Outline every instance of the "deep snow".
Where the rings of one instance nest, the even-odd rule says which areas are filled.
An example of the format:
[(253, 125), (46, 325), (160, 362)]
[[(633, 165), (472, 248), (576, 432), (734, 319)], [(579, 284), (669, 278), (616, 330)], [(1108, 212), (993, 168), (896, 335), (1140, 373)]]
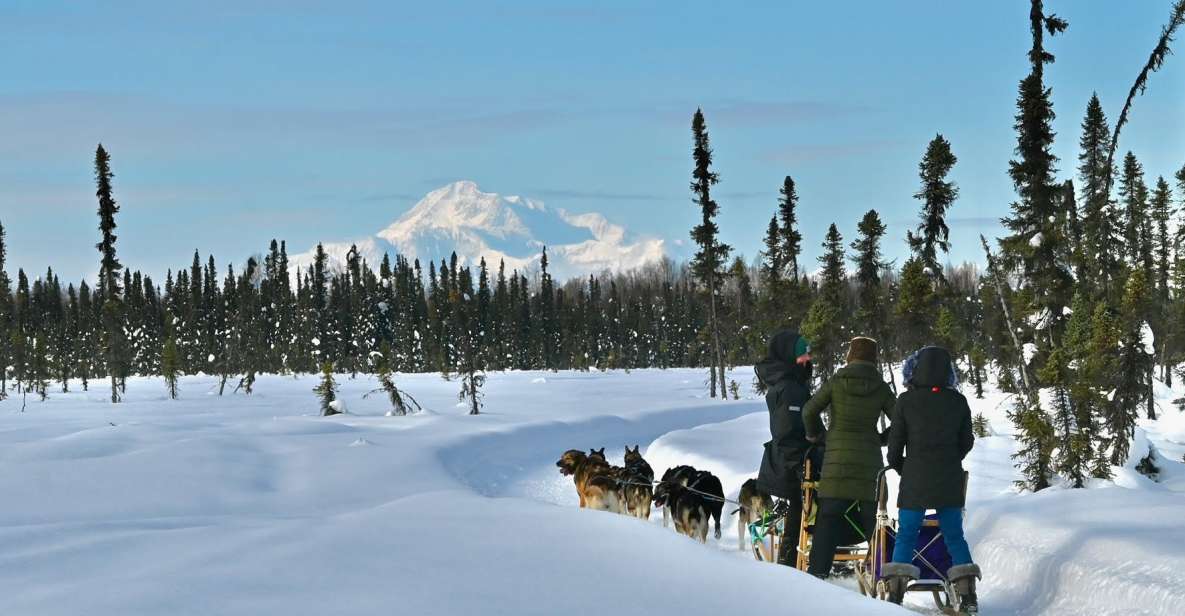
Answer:
[[(683, 462), (715, 471), (731, 496), (756, 470), (769, 429), (761, 399), (722, 402), (705, 399), (704, 370), (644, 370), (627, 373), (491, 373), (483, 415), (472, 417), (456, 401), (457, 384), (433, 375), (396, 376), (429, 410), (411, 417), (386, 417), (382, 396), (361, 397), (376, 385), (372, 379), (339, 377), (349, 415), (317, 418), (313, 377), (261, 377), (252, 396), (216, 396), (212, 377), (185, 377), (179, 401), (166, 400), (160, 380), (133, 379), (124, 405), (104, 403), (104, 392), (57, 394), (19, 414), (20, 400), (0, 402), (0, 614), (584, 614), (738, 613), (827, 614), (899, 613), (893, 606), (858, 596), (848, 582), (824, 583), (784, 567), (758, 563), (736, 548), (735, 518), (726, 517), (723, 538), (705, 547), (661, 527), (657, 511), (651, 523), (578, 508), (570, 479), (559, 476), (553, 462), (568, 448), (604, 447), (618, 461), (624, 446), (639, 444), (657, 473)], [(1015, 492), (1010, 431), (1000, 393), (971, 404), (990, 418), (995, 436), (978, 440), (967, 464), (972, 473), (967, 536), (985, 573), (980, 603), (989, 614), (1170, 614), (1185, 600), (1184, 495), (1185, 418), (1165, 403), (1160, 422), (1144, 422), (1140, 437), (1160, 451), (1162, 484), (1121, 468), (1115, 482), (1085, 490), (1053, 489), (1034, 495)], [(748, 384), (751, 371), (738, 368), (731, 377)], [(920, 598), (913, 608), (931, 612)]]

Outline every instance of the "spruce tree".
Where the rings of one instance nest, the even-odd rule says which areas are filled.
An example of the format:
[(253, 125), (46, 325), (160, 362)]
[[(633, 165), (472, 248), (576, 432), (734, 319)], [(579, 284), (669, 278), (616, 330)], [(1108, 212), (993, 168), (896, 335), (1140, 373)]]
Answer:
[(168, 393), (171, 399), (177, 399), (178, 395), (178, 379), (180, 368), (180, 361), (175, 339), (171, 336), (167, 338), (161, 353), (161, 373), (165, 381)]
[(1091, 473), (1091, 465), (1097, 457), (1096, 447), (1100, 447), (1103, 439), (1098, 429), (1097, 420), (1106, 401), (1104, 392), (1097, 384), (1111, 376), (1091, 374), (1093, 329), (1095, 317), (1090, 308), (1087, 292), (1084, 288), (1075, 294), (1063, 344), (1057, 350), (1047, 366), (1051, 383), (1058, 388), (1058, 400), (1063, 406), (1056, 410), (1055, 425), (1058, 431), (1058, 455), (1055, 462), (1058, 471), (1071, 480), (1074, 488), (1082, 488)]
[(392, 349), (387, 341), (383, 341), (379, 350), (380, 355), (377, 370), (377, 376), (380, 386), (364, 395), (365, 399), (371, 395), (382, 392), (387, 396), (391, 409), (387, 412), (387, 416), (403, 416), (422, 409), (419, 403), (408, 393), (399, 389), (395, 383), (391, 368)]
[(763, 324), (770, 332), (778, 328), (783, 317), (785, 302), (785, 288), (783, 272), (785, 266), (783, 254), (781, 231), (776, 214), (771, 217), (763, 243), (764, 249), (761, 254), (760, 279), (762, 292), (761, 297), (762, 311), (768, 322)]
[(113, 196), (109, 155), (100, 143), (97, 148), (94, 162), (97, 185), (96, 195), (99, 202), (98, 214), (100, 219), (101, 240), (97, 246), (101, 254), (99, 295), (103, 298), (102, 314), (104, 358), (111, 385), (111, 401), (117, 404), (120, 400), (120, 379), (125, 375), (123, 365), (126, 354), (124, 338), (124, 316), (120, 278), (122, 267), (116, 255), (115, 215), (120, 209)]
[(801, 246), (802, 236), (797, 227), (797, 216), (796, 212), (798, 201), (795, 183), (791, 176), (786, 176), (780, 191), (779, 207), (780, 229), (782, 240), (781, 256), (783, 262), (789, 269), (789, 277), (797, 283), (800, 275), (798, 264), (798, 259), (801, 254)]
[(337, 398), (338, 386), (334, 378), (334, 367), (332, 363), (327, 361), (322, 363), (321, 372), (321, 381), (312, 391), (317, 394), (320, 404), (320, 408), (321, 416), (328, 416), (341, 413), (333, 404)]
[(719, 381), (721, 398), (726, 400), (724, 358), (718, 314), (718, 294), (722, 285), (722, 269), (731, 249), (728, 245), (720, 242), (718, 238), (719, 229), (715, 221), (719, 208), (711, 194), (711, 187), (719, 182), (718, 174), (711, 170), (712, 151), (702, 110), (697, 109), (692, 122), (692, 129), (694, 141), (693, 158), (695, 165), (691, 187), (694, 196), (692, 201), (701, 208), (702, 222), (692, 230), (691, 236), (699, 248), (692, 261), (692, 267), (697, 277), (704, 285), (709, 298), (709, 323), (712, 364), (718, 367), (718, 372), (712, 371), (710, 393), (711, 397), (716, 397), (716, 385)]
[(1080, 420), (1089, 422), (1092, 428), (1091, 441), (1094, 451), (1090, 465), (1090, 476), (1099, 479), (1109, 479), (1111, 475), (1111, 463), (1108, 449), (1117, 441), (1112, 421), (1119, 418), (1114, 415), (1114, 395), (1118, 365), (1118, 353), (1122, 334), (1118, 316), (1107, 304), (1099, 302), (1096, 306), (1090, 320), (1090, 338), (1085, 353), (1076, 352), (1080, 365), (1078, 386), (1084, 389), (1078, 390)]
[[(458, 346), (454, 371), (461, 376), (461, 387), (457, 400), (469, 403), (469, 415), (476, 415), (480, 413), (483, 395), (481, 390), (486, 378), (479, 362), (478, 334), (476, 312), (469, 302), (462, 301), (463, 295), (456, 293), (451, 316), (453, 323), (451, 328), (457, 338), (456, 342)], [(466, 267), (462, 274), (461, 286), (471, 293), (471, 282), (463, 279), (469, 278), (469, 271)]]
[(945, 221), (947, 212), (958, 197), (958, 189), (956, 184), (945, 179), (958, 160), (951, 150), (950, 143), (939, 133), (929, 144), (922, 160), (919, 164), (919, 174), (922, 184), (914, 198), (923, 201), (923, 207), (916, 233), (907, 232), (908, 241), (913, 251), (936, 280), (944, 280), (943, 267), (938, 261), (939, 249), (945, 255), (949, 250), (949, 229)]
[(1108, 165), (1108, 149), (1110, 142), (1110, 130), (1099, 99), (1095, 93), (1088, 104), (1079, 142), (1080, 149), (1078, 169), (1084, 213), (1082, 223), (1083, 235), (1081, 241), (1088, 271), (1076, 281), (1093, 290), (1095, 299), (1105, 299), (1118, 303), (1120, 279), (1123, 275), (1123, 243), (1116, 224), (1118, 217), (1108, 191), (1115, 170)]
[[(859, 237), (850, 245), (856, 255), (851, 259), (856, 267), (857, 305), (854, 324), (856, 333), (866, 335), (878, 340), (883, 350), (888, 348), (885, 323), (887, 316), (880, 272), (889, 265), (882, 260), (880, 242), (887, 229), (875, 210), (869, 210), (864, 216), (858, 226)], [(884, 364), (891, 374), (890, 362), (886, 361)]]
[(844, 250), (841, 236), (833, 222), (822, 245), (825, 252), (818, 258), (822, 268), (820, 275), (819, 292), (808, 312), (802, 332), (812, 345), (812, 352), (820, 377), (828, 379), (840, 365), (842, 346), (846, 343), (844, 318), (846, 307), (844, 292), (847, 283), (844, 265)]
[(1144, 179), (1143, 168), (1133, 153), (1129, 151), (1124, 159), (1119, 188), (1119, 193), (1123, 204), (1124, 244), (1129, 265), (1134, 269), (1144, 269), (1146, 277), (1151, 273), (1145, 266), (1151, 257), (1151, 236), (1147, 233), (1149, 222), (1149, 215), (1147, 199), (1147, 189)]
[(1175, 240), (1170, 234), (1170, 224), (1172, 217), (1172, 195), (1169, 185), (1163, 177), (1158, 177), (1155, 188), (1149, 203), (1149, 217), (1152, 228), (1151, 239), (1154, 264), (1154, 295), (1152, 323), (1156, 337), (1157, 352), (1163, 366), (1161, 378), (1171, 385), (1168, 355), (1168, 336), (1171, 293), (1170, 282), (1172, 277), (1171, 260)]
[(894, 310), (896, 319), (895, 338), (903, 353), (907, 354), (931, 341), (933, 334), (932, 329), (937, 317), (937, 298), (934, 287), (934, 279), (926, 273), (926, 267), (922, 259), (915, 257), (910, 259), (903, 265), (898, 284), (898, 295)]
[[(1110, 462), (1117, 466), (1125, 463), (1130, 453), (1130, 442), (1133, 437), (1140, 407), (1147, 403), (1151, 379), (1153, 357), (1144, 348), (1149, 343), (1144, 334), (1147, 309), (1147, 298), (1152, 289), (1143, 270), (1136, 270), (1129, 278), (1125, 289), (1120, 325), (1121, 336), (1116, 364), (1115, 385), (1115, 394), (1107, 414), (1107, 422), (1112, 441)], [(1150, 420), (1156, 416), (1149, 407)]]
[[(1073, 282), (1065, 263), (1059, 262), (1065, 212), (1058, 209), (1060, 188), (1054, 180), (1056, 157), (1052, 154), (1054, 114), (1049, 90), (1044, 83), (1044, 66), (1055, 61), (1044, 45), (1044, 33), (1056, 34), (1065, 30), (1069, 24), (1053, 15), (1045, 15), (1042, 0), (1031, 0), (1029, 22), (1032, 44), (1029, 54), (1031, 71), (1020, 83), (1015, 127), (1017, 131), (1017, 159), (1010, 161), (1009, 172), (1019, 199), (1012, 204), (1012, 214), (1003, 221), (1010, 234), (1001, 240), (1004, 263), (1008, 269), (1019, 270), (1022, 283), (1021, 293), (1017, 294), (1022, 322), (1037, 324), (1024, 336), (1037, 346), (1039, 357), (1048, 357), (1061, 333), (1064, 307), (1071, 300), (1068, 296)], [(1023, 476), (1020, 484), (1034, 491), (1048, 487), (1052, 470), (1053, 428), (1047, 412), (1040, 407), (1040, 401), (1029, 391), (1029, 398), (1020, 400), (1011, 417), (1019, 430), (1020, 447), (1014, 455)]]

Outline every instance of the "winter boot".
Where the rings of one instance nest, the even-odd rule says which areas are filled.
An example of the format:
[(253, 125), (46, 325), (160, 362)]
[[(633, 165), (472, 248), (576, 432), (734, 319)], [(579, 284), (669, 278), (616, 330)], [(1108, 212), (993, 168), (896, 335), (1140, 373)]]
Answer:
[(958, 606), (960, 613), (971, 614), (978, 614), (978, 605), (976, 591), (976, 580), (982, 578), (979, 566), (973, 563), (952, 566), (947, 572), (948, 578), (954, 587), (958, 597)]
[(889, 562), (881, 565), (881, 575), (886, 585), (889, 601), (900, 605), (903, 601), (904, 596), (909, 583), (918, 578), (920, 571), (918, 567), (908, 563)]

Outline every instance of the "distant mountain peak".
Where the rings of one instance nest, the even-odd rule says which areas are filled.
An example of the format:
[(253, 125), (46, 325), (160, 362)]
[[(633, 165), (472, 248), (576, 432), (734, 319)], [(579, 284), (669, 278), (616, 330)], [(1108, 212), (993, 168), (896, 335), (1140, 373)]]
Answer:
[[(571, 214), (562, 209), (549, 207), (541, 201), (519, 196), (507, 196), (483, 192), (474, 181), (460, 180), (431, 191), (398, 219), (376, 234), (357, 242), (359, 251), (373, 267), (380, 262), (384, 253), (399, 254), (409, 259), (441, 261), (455, 252), (462, 264), (477, 264), (483, 256), (492, 270), (502, 261), (508, 270), (528, 271), (537, 267), (543, 246), (548, 246), (549, 270), (560, 279), (608, 270), (627, 270), (662, 259), (665, 247), (662, 239), (636, 237), (598, 213)], [(334, 261), (343, 262), (351, 242), (331, 242), (323, 245)], [(311, 261), (311, 251), (293, 259), (300, 266)]]

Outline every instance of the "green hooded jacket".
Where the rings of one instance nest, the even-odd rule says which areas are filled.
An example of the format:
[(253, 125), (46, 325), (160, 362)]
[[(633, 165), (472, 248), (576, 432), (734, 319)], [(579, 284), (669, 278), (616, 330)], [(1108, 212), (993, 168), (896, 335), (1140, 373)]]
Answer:
[(830, 406), (830, 427), (826, 431), (825, 454), (818, 491), (820, 497), (857, 500), (875, 500), (876, 476), (884, 466), (877, 423), (881, 413), (890, 418), (896, 399), (888, 385), (884, 382), (876, 365), (866, 361), (853, 361), (835, 373), (803, 407), (803, 420), (808, 438), (818, 438), (824, 431), (821, 413)]

